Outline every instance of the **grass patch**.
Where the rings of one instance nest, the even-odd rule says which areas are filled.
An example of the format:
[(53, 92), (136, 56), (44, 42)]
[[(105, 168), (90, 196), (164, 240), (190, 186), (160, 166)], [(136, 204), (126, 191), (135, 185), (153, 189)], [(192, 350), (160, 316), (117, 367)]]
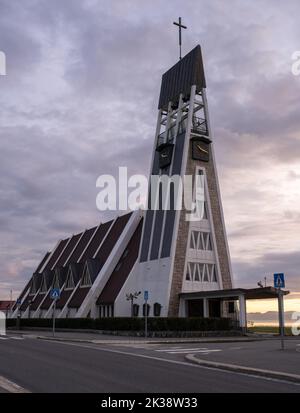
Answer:
[[(257, 333), (264, 333), (275, 334), (279, 334), (279, 328), (275, 326), (265, 326), (262, 325), (258, 326), (249, 327), (246, 329), (250, 332)], [(292, 335), (291, 328), (292, 327), (285, 327), (285, 335), (290, 336)]]

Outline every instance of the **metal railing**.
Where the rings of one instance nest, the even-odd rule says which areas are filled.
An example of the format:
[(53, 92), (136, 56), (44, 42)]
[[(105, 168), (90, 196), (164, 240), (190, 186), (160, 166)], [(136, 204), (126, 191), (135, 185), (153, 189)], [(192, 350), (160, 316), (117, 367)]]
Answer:
[(192, 122), (192, 133), (203, 134), (207, 135), (208, 134), (207, 123), (205, 119), (194, 116)]
[[(166, 131), (163, 132), (158, 135), (157, 142), (157, 146), (159, 146), (164, 143), (172, 142), (173, 141), (175, 137), (175, 133), (176, 125), (173, 126), (173, 127), (169, 129), (166, 137)], [(185, 131), (185, 121), (181, 121), (178, 128), (178, 134), (179, 134)]]

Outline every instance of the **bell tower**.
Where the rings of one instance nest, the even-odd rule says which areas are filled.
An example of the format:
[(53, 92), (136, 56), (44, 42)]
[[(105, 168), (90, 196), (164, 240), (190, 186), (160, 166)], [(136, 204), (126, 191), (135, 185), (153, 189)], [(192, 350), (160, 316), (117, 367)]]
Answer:
[[(160, 199), (161, 195), (160, 190), (156, 191), (149, 184), (148, 209), (145, 213), (138, 263), (136, 269), (136, 285), (138, 289), (149, 291), (149, 295), (162, 306), (161, 316), (172, 316), (185, 315), (180, 303), (180, 293), (187, 292), (226, 289), (232, 287), (232, 273), (224, 221), (211, 132), (206, 94), (206, 84), (201, 49), (198, 45), (163, 75), (159, 100), (157, 124), (152, 158), (151, 175), (162, 178), (180, 176), (183, 183), (185, 175), (193, 177), (193, 202), (197, 206), (197, 192), (202, 192), (202, 199), (199, 205), (201, 213), (189, 220), (190, 212), (184, 207), (180, 210), (175, 207), (177, 200), (169, 203), (170, 208), (166, 209)], [(175, 198), (170, 188), (167, 196)], [(158, 199), (153, 203), (153, 193)], [(153, 204), (159, 206), (153, 210)], [(179, 198), (184, 195), (178, 193)]]

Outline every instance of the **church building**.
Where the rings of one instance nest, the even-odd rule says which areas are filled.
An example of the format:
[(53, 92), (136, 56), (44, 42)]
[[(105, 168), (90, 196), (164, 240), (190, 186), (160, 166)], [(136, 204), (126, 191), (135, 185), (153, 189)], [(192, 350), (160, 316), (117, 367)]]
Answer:
[[(250, 298), (261, 298), (252, 290), (234, 289), (232, 285), (232, 272), (223, 215), (206, 94), (206, 83), (201, 50), (199, 44), (164, 74), (162, 78), (150, 173), (161, 177), (186, 176), (200, 177), (203, 192), (202, 213), (200, 219), (188, 220), (185, 208), (178, 210), (173, 204), (168, 210), (162, 207), (131, 212), (59, 241), (52, 251), (46, 253), (22, 292), (14, 307), (12, 317), (19, 315), (23, 318), (51, 318), (54, 310), (57, 318), (144, 316), (146, 312), (150, 317), (187, 317), (192, 316), (209, 317), (234, 316), (236, 308), (233, 300), (239, 300), (239, 316), (241, 324), (245, 326), (246, 320), (245, 299)], [(61, 297), (54, 302), (51, 296), (52, 289), (59, 289)], [(149, 186), (148, 207), (153, 195)], [(143, 297), (146, 290), (149, 297), (146, 304)]]

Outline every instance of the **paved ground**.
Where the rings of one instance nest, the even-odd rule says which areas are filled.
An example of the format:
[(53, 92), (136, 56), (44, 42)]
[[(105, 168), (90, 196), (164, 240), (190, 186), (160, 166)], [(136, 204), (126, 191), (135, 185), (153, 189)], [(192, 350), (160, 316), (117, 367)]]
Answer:
[[(148, 344), (141, 342), (127, 344), (119, 342), (103, 344), (64, 342), (59, 342), (36, 339), (31, 335), (23, 337), (19, 335), (10, 334), (0, 340), (0, 386), (2, 377), (32, 392), (92, 392), (103, 393), (124, 392), (167, 393), (184, 392), (277, 392), (300, 392), (300, 385), (270, 379), (254, 377), (242, 374), (205, 368), (185, 361), (185, 355), (190, 353), (209, 358), (222, 357), (224, 361), (236, 355), (243, 361), (257, 358), (254, 355), (269, 351), (274, 356), (274, 363), (278, 368), (278, 357), (287, 357), (275, 347), (279, 341), (271, 341), (247, 343), (208, 343), (204, 345), (193, 343), (171, 344)], [(295, 358), (293, 363), (289, 361), (286, 368), (292, 371), (292, 364), (296, 365), (298, 370), (300, 353), (296, 353), (296, 346), (300, 341), (294, 340), (289, 342), (290, 347), (285, 354), (290, 354), (288, 361)], [(285, 367), (284, 359), (280, 359)]]

